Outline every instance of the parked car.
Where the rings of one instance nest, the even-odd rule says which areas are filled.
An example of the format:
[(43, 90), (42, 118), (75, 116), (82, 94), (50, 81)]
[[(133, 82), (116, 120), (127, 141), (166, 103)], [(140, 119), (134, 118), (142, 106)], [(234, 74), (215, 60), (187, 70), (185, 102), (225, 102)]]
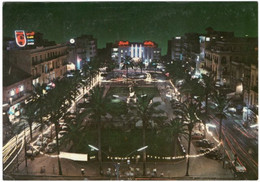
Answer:
[(200, 147), (209, 148), (213, 148), (214, 147), (214, 143), (213, 143), (206, 139), (201, 140), (197, 141), (196, 142), (196, 146)]
[(202, 153), (206, 153), (204, 156), (208, 158), (216, 160), (220, 160), (222, 156), (220, 152), (218, 151), (220, 150), (214, 150), (210, 151), (210, 148), (200, 148), (199, 152)]
[(49, 143), (45, 149), (46, 154), (47, 153), (51, 153), (55, 151), (56, 147), (56, 143), (54, 142), (50, 142), (52, 143)]
[(29, 145), (27, 147), (26, 156), (29, 157), (34, 157), (38, 155), (40, 151), (38, 147), (35, 146), (33, 147)]
[(243, 176), (247, 171), (245, 167), (246, 166), (244, 166), (237, 162), (233, 161), (232, 162), (232, 170), (234, 171), (235, 177), (240, 178), (244, 179), (243, 178)]
[(192, 139), (197, 140), (202, 140), (204, 136), (202, 133), (196, 132), (192, 134)]

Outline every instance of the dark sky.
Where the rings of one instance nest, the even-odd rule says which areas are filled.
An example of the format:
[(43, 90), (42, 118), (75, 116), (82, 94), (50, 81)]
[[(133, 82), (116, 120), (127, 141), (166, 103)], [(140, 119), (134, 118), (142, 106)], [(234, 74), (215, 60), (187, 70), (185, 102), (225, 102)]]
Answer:
[(50, 40), (54, 40), (58, 43), (67, 41), (71, 38), (85, 34), (91, 34), (98, 39), (98, 48), (105, 47), (105, 43), (120, 40), (138, 41), (151, 40), (157, 42), (162, 49), (164, 55), (167, 49), (167, 41), (173, 37), (186, 33), (191, 32), (205, 33), (205, 28), (211, 26), (213, 29), (221, 31), (234, 31), (236, 36), (244, 36), (245, 34), (255, 37), (258, 35), (258, 6), (257, 2), (221, 2), (190, 2), (188, 3), (180, 2), (102, 2), (83, 3), (83, 2), (74, 3), (64, 2), (38, 3), (32, 2), (28, 3), (4, 3), (3, 8), (3, 30), (4, 36), (9, 36), (14, 37), (14, 30), (37, 31), (44, 33), (44, 37)]

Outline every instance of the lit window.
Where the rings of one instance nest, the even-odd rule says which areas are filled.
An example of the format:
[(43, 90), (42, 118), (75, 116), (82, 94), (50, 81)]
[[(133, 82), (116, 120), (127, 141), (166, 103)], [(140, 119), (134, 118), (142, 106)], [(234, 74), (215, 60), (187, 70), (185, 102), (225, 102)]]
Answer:
[(22, 84), (19, 89), (21, 93), (24, 89), (24, 86)]
[(118, 51), (118, 48), (113, 48), (113, 51)]
[(121, 50), (121, 53), (123, 53), (123, 50)]
[(206, 37), (206, 41), (210, 41), (210, 37)]
[(175, 39), (181, 39), (181, 37), (175, 37)]
[(13, 90), (11, 90), (10, 95), (13, 96), (15, 95), (15, 91)]

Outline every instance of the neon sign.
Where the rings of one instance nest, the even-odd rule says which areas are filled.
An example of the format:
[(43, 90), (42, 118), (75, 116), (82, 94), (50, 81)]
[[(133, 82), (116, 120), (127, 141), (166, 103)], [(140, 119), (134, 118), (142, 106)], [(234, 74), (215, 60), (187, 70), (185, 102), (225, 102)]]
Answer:
[(144, 44), (144, 46), (152, 46), (152, 47), (156, 45), (151, 41), (145, 41)]
[(121, 46), (128, 46), (129, 45), (129, 41), (119, 41), (118, 45)]
[(28, 32), (27, 34), (26, 32), (27, 44), (28, 45), (34, 45), (34, 37), (35, 33), (33, 32)]
[(34, 38), (35, 32), (27, 32), (26, 34), (24, 30), (16, 30), (15, 32), (15, 36), (16, 44), (20, 47), (25, 47), (27, 45), (34, 45)]
[(26, 45), (26, 41), (25, 32), (22, 30), (16, 30), (15, 33), (15, 38), (16, 42), (19, 47), (24, 47)]

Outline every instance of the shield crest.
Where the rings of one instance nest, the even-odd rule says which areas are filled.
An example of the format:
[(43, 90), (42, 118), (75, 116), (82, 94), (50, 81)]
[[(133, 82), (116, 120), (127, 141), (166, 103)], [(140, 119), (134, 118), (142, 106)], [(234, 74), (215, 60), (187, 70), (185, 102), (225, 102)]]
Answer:
[(15, 36), (16, 42), (19, 47), (24, 47), (26, 44), (26, 39), (25, 32), (22, 30), (16, 30), (15, 32)]

